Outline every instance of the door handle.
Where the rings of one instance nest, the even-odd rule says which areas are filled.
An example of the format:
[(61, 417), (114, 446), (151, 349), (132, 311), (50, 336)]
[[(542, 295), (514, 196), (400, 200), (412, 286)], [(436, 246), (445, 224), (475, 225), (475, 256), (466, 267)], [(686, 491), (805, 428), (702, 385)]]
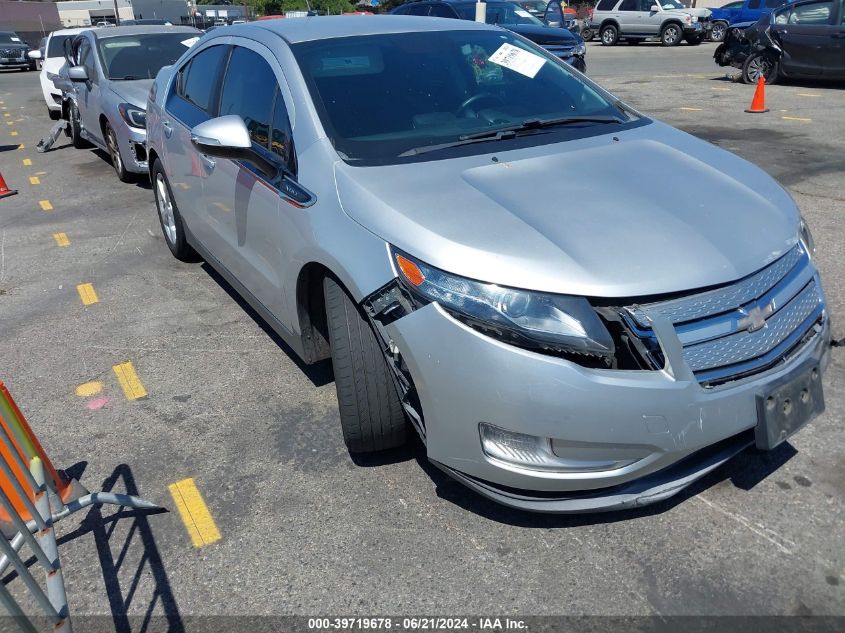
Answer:
[(200, 154), (201, 159), (205, 164), (209, 171), (212, 171), (216, 165), (216, 163), (214, 159), (204, 154)]
[(172, 134), (173, 130), (173, 129), (169, 122), (167, 121), (163, 121), (162, 123), (162, 127), (164, 131), (166, 138), (170, 138)]

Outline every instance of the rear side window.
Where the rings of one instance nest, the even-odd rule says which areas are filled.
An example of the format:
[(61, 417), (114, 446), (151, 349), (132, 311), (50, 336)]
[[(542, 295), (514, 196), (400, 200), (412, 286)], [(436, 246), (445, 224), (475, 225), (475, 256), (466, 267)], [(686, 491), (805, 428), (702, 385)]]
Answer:
[(596, 10), (601, 11), (609, 11), (613, 10), (618, 0), (601, 0), (596, 7)]
[(208, 48), (196, 55), (179, 73), (179, 94), (186, 100), (207, 113), (212, 113), (212, 100), (224, 57), (227, 51), (227, 47), (221, 45)]
[(242, 47), (235, 47), (232, 53), (223, 85), (220, 103), (219, 116), (236, 114), (243, 118), (253, 143), (267, 148), (269, 144), (270, 128), (274, 97), (277, 87), (277, 80), (270, 66), (260, 55), (249, 49)]

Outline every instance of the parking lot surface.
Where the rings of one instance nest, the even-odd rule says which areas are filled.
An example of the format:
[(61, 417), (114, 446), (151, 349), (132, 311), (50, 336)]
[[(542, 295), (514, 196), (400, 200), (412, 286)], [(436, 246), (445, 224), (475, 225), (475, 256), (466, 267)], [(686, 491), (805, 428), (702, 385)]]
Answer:
[[(89, 488), (133, 492), (167, 507), (169, 512), (142, 516), (95, 509), (60, 524), (59, 535), (72, 613), (107, 616), (122, 631), (128, 616), (159, 616), (172, 627), (191, 615), (364, 614), (845, 615), (845, 354), (836, 349), (825, 381), (827, 412), (768, 455), (748, 450), (671, 500), (638, 511), (582, 516), (543, 516), (510, 511), (480, 498), (429, 465), (419, 442), (382, 458), (353, 461), (343, 445), (330, 366), (304, 367), (208, 265), (177, 263), (164, 244), (149, 184), (122, 185), (101, 151), (73, 149), (63, 137), (51, 153), (37, 154), (34, 146), (50, 127), (35, 73), (4, 73), (0, 75), (0, 172), (19, 194), (0, 203), (0, 373), (58, 467), (69, 469)], [(811, 225), (837, 339), (845, 334), (845, 193), (845, 100), (841, 86), (792, 83), (767, 88), (768, 114), (744, 114), (754, 88), (734, 82), (711, 59), (714, 44), (668, 49), (649, 44), (608, 48), (592, 43), (587, 56), (589, 75), (637, 109), (754, 161), (788, 188)], [(195, 484), (217, 529), (189, 533), (173, 500)], [(653, 173), (655, 189), (672, 173)]]

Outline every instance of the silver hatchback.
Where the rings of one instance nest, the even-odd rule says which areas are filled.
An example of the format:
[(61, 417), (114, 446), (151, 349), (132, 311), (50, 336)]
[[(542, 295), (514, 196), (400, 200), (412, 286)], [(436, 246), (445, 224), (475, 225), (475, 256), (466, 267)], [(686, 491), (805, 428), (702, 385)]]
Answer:
[(398, 17), (329, 17), (268, 21), (211, 32), (155, 80), (147, 110), (150, 173), (166, 244), (178, 259), (206, 258), (308, 364), (332, 358), (343, 434), (350, 452), (392, 449), (417, 432), (431, 462), (483, 495), (515, 507), (548, 512), (584, 512), (647, 504), (668, 497), (753, 443), (765, 450), (777, 445), (824, 409), (821, 376), (829, 360), (829, 324), (809, 231), (790, 196), (763, 171), (732, 154), (640, 114), (539, 47), (504, 29), (465, 21)]

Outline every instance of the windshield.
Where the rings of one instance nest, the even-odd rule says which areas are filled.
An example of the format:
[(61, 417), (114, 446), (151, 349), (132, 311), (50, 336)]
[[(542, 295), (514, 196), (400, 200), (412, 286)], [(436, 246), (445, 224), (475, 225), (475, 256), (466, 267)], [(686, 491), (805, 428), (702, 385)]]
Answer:
[(547, 2), (543, 0), (524, 0), (518, 3), (521, 7), (533, 13), (537, 13), (542, 14), (546, 11), (547, 6)]
[(196, 40), (199, 34), (195, 35), (189, 32), (179, 33), (155, 33), (99, 38), (98, 45), (106, 76), (111, 80), (128, 79), (154, 79), (161, 67), (173, 64)]
[(23, 44), (22, 40), (16, 33), (12, 32), (0, 32), (0, 44)]
[[(613, 116), (626, 123), (634, 118), (622, 112), (609, 98), (575, 75), (565, 63), (505, 31), (449, 31), (387, 34), (305, 42), (292, 47), (326, 131), (344, 160), (372, 164), (403, 162), (399, 155), (421, 146), (454, 142), (473, 134), (512, 127), (527, 121), (568, 117)], [(558, 130), (536, 130), (534, 134), (570, 133), (577, 129), (596, 128), (589, 133), (600, 133), (600, 124), (586, 121)], [(479, 144), (475, 152), (490, 151)]]
[[(486, 23), (491, 24), (509, 25), (518, 24), (541, 26), (545, 26), (543, 22), (529, 13), (526, 9), (514, 3), (506, 2), (488, 2), (486, 10)], [(470, 19), (474, 20), (475, 14), (475, 6), (470, 4), (472, 15)]]
[(48, 48), (46, 54), (46, 58), (60, 57), (64, 57), (64, 41), (75, 38), (75, 35), (53, 35), (49, 41)]

